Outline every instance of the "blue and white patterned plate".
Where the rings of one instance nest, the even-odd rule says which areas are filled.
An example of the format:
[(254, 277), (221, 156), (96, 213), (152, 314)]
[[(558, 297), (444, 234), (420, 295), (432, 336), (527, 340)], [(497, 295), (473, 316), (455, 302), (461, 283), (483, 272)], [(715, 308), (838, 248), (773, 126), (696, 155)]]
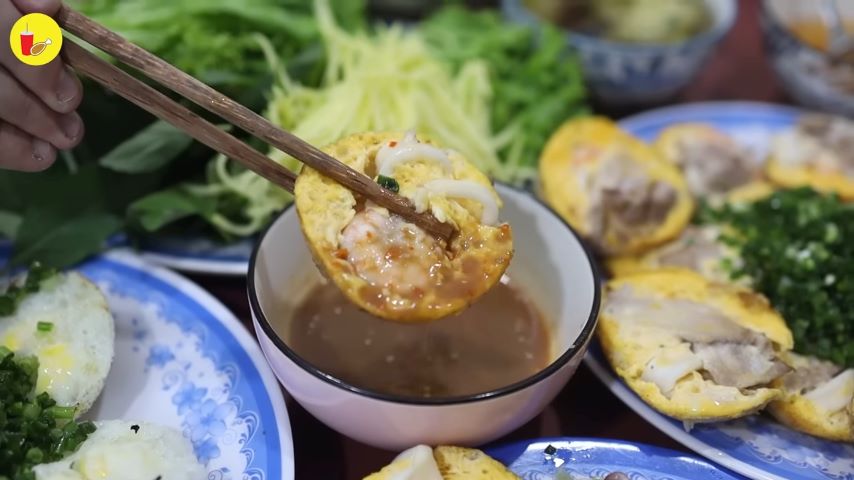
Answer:
[(112, 252), (84, 263), (76, 269), (98, 285), (106, 295), (116, 323), (115, 358), (102, 395), (86, 417), (94, 420), (121, 419), (150, 421), (180, 429), (191, 442), (198, 459), (208, 468), (208, 480), (290, 480), (294, 478), (293, 448), (288, 416), (281, 391), (256, 342), (239, 322), (220, 302), (191, 282), (167, 270), (149, 265), (130, 253)]
[[(775, 422), (772, 418), (764, 415), (756, 415), (735, 421), (695, 426), (688, 432), (682, 424), (659, 413), (644, 402), (620, 380), (616, 378), (597, 345), (592, 347), (585, 360), (597, 376), (622, 400), (638, 414), (683, 445), (714, 461), (751, 478), (774, 480), (825, 479), (838, 480), (854, 480), (854, 446), (819, 439), (796, 432)], [(676, 123), (701, 122), (710, 124), (730, 134), (753, 149), (759, 158), (765, 154), (771, 134), (793, 124), (799, 114), (799, 110), (766, 104), (746, 102), (718, 102), (691, 104), (654, 110), (620, 121), (623, 128), (646, 141), (653, 140), (662, 129)]]
[(145, 259), (162, 266), (190, 273), (229, 276), (246, 276), (248, 269), (249, 259), (255, 242), (255, 238), (243, 239), (227, 244), (223, 244), (204, 237), (155, 237), (145, 241), (141, 247), (140, 253)]
[[(487, 449), (486, 453), (504, 464), (524, 480), (600, 480), (610, 473), (623, 472), (632, 480), (737, 480), (743, 477), (715, 466), (702, 459), (671, 450), (630, 442), (589, 438), (545, 438), (532, 441), (523, 441)], [(551, 453), (545, 453), (550, 445), (556, 450)]]

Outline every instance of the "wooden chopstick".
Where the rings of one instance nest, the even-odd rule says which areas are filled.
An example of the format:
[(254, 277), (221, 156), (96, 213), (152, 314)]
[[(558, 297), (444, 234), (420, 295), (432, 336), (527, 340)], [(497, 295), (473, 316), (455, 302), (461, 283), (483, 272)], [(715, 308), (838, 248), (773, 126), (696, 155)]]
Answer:
[[(441, 238), (450, 239), (456, 230), (452, 225), (441, 222), (428, 212), (418, 213), (409, 200), (383, 188), (369, 177), (353, 169), (290, 133), (280, 129), (261, 116), (108, 29), (63, 4), (55, 19), (62, 27), (92, 45), (112, 55), (120, 61), (138, 70), (150, 78), (311, 167), (355, 192)], [(71, 66), (160, 118), (173, 124), (204, 143), (200, 137), (237, 153), (228, 155), (269, 180), (289, 190), (293, 191), (293, 178), (284, 179), (282, 173), (277, 170), (281, 165), (266, 157), (263, 163), (252, 152), (248, 158), (245, 148), (238, 152), (231, 136), (212, 125), (208, 125), (226, 135), (230, 140), (204, 126), (203, 120), (161, 94), (160, 98), (140, 88), (140, 84), (151, 89), (128, 75), (119, 79), (114, 71), (105, 71), (104, 62), (85, 51), (68, 40), (70, 55), (66, 54)], [(82, 68), (74, 62), (83, 62)]]
[(67, 62), (79, 73), (88, 77), (157, 117), (174, 125), (198, 141), (231, 158), (238, 159), (249, 168), (268, 180), (293, 193), (296, 174), (219, 128), (163, 94), (115, 66), (96, 56), (69, 39), (63, 39), (63, 55)]

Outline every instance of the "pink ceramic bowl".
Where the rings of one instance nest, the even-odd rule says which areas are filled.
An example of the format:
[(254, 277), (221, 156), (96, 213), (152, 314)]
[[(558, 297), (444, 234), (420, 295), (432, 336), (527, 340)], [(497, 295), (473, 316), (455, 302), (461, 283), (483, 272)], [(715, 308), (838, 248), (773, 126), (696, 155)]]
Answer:
[(505, 203), (500, 217), (512, 225), (516, 252), (508, 273), (539, 308), (551, 328), (553, 359), (547, 367), (526, 379), (499, 389), (474, 395), (450, 398), (418, 398), (389, 395), (351, 385), (316, 368), (289, 348), (286, 340), (274, 330), (269, 320), (273, 314), (285, 315), (289, 312), (274, 312), (274, 305), (293, 305), (317, 279), (318, 274), (302, 235), (295, 208), (285, 210), (260, 239), (250, 262), (248, 293), (256, 332), (269, 364), (284, 387), (310, 413), (338, 432), (369, 445), (390, 450), (401, 450), (417, 444), (479, 445), (498, 438), (526, 423), (539, 413), (567, 383), (583, 358), (595, 328), (600, 302), (599, 278), (592, 258), (574, 231), (557, 215), (528, 193), (499, 185), (497, 189)]

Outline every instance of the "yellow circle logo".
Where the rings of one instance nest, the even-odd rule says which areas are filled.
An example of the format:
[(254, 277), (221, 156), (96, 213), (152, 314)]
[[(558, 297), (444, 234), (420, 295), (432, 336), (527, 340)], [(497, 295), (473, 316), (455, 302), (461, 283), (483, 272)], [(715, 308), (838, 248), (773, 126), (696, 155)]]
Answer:
[(10, 34), (10, 44), (14, 55), (23, 63), (34, 66), (44, 65), (56, 58), (62, 47), (62, 35), (59, 25), (50, 17), (40, 13), (34, 13), (23, 16), (14, 24)]

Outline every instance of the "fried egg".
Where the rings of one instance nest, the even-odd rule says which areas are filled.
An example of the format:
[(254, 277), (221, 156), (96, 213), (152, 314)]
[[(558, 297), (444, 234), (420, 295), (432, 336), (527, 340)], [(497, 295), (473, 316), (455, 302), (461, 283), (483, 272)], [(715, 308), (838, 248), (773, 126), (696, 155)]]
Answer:
[(688, 422), (706, 422), (736, 418), (755, 412), (780, 396), (782, 391), (768, 385), (790, 370), (779, 354), (792, 348), (792, 335), (783, 320), (764, 298), (752, 292), (732, 286), (712, 283), (693, 271), (673, 268), (638, 273), (615, 279), (607, 284), (603, 311), (599, 321), (598, 336), (609, 362), (620, 377), (646, 402), (664, 414)]
[(812, 357), (789, 353), (786, 358), (794, 370), (775, 381), (774, 385), (783, 391), (783, 397), (779, 400), (771, 403), (768, 408), (772, 415), (782, 423), (792, 428), (815, 436), (837, 441), (854, 442), (854, 374), (854, 369), (845, 369), (835, 364)]
[(592, 117), (569, 121), (559, 128), (548, 141), (540, 158), (540, 182), (544, 198), (565, 220), (584, 235), (601, 251), (609, 255), (637, 254), (675, 238), (689, 222), (694, 208), (694, 203), (683, 176), (677, 168), (668, 162), (654, 149), (619, 129), (613, 122), (604, 118)]
[(715, 201), (731, 195), (738, 197), (752, 197), (770, 193), (773, 189), (762, 178), (763, 161), (725, 133), (709, 125), (696, 123), (686, 123), (672, 126), (663, 130), (656, 140), (654, 146), (666, 160), (681, 170), (692, 194), (697, 198)]
[(0, 318), (0, 344), (22, 356), (35, 355), (40, 363), (36, 388), (37, 393), (46, 392), (61, 406), (78, 408), (75, 413), (77, 417), (90, 408), (102, 390), (114, 356), (114, 323), (105, 298), (99, 288), (79, 274), (73, 272), (59, 274), (42, 282), (40, 290), (25, 297), (13, 315)]
[(154, 424), (117, 420), (96, 423), (97, 430), (89, 436), (77, 451), (60, 461), (34, 466), (35, 480), (198, 480), (207, 478), (207, 472), (197, 461), (190, 443), (178, 430)]
[(456, 152), (444, 150), (429, 141), (419, 139), (412, 133), (365, 133), (347, 137), (326, 148), (326, 152), (371, 178), (388, 177), (394, 179), (399, 188), (399, 194), (411, 200), (419, 211), (430, 211), (438, 220), (455, 225), (457, 232), (450, 242), (436, 238), (398, 216), (357, 196), (345, 187), (306, 166), (299, 176), (295, 188), (295, 201), (304, 235), (317, 264), (348, 298), (368, 312), (385, 319), (406, 322), (422, 322), (441, 318), (464, 309), (499, 281), (514, 254), (510, 225), (499, 223), (498, 216), (501, 201), (488, 178)]
[(767, 166), (767, 175), (776, 184), (789, 188), (808, 186), (823, 192), (835, 193), (847, 200), (854, 200), (854, 122), (844, 118), (821, 114), (808, 114), (801, 117), (797, 125), (779, 134), (773, 139), (770, 156)]

